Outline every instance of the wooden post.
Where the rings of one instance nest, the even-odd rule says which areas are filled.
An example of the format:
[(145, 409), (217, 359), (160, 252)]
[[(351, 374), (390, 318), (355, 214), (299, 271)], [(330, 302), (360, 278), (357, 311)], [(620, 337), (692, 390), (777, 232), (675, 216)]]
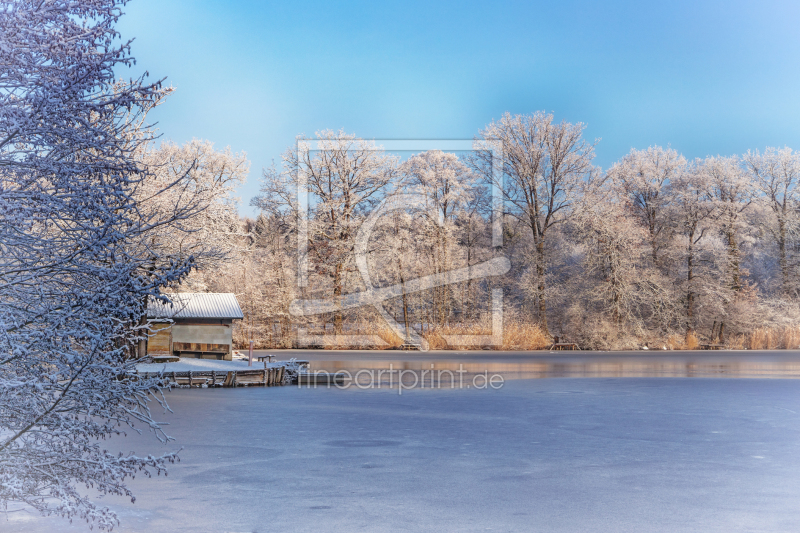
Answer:
[(249, 353), (248, 366), (252, 366), (253, 354), (253, 342), (252, 339), (249, 343)]

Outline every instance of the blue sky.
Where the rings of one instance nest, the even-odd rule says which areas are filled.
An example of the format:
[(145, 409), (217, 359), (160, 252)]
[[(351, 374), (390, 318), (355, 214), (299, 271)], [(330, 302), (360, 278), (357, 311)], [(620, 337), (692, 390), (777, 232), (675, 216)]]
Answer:
[(252, 165), (248, 181), (240, 190), (243, 214), (255, 215), (248, 202), (258, 191), (261, 169), (277, 162), (299, 133), (310, 136), (320, 129), (342, 129), (366, 138), (470, 138), (503, 112), (528, 113), (538, 110), (553, 112), (557, 120), (586, 123), (588, 139), (600, 138), (595, 163), (606, 168), (633, 148), (669, 144), (690, 158), (787, 145), (800, 150), (800, 1), (741, 1), (647, 2), (641, 1), (479, 2), (262, 2), (191, 0), (132, 0), (118, 26), (125, 38), (135, 37), (133, 53), (138, 63), (130, 75), (147, 69), (153, 79), (164, 77), (178, 90), (153, 114), (165, 139), (181, 143), (197, 137), (247, 153)]

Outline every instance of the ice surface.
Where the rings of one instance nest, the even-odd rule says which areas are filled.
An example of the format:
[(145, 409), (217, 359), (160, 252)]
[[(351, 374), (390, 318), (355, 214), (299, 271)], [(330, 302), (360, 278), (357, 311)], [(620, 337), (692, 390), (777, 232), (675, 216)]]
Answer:
[[(163, 415), (177, 441), (163, 448), (147, 436), (131, 436), (116, 445), (141, 453), (184, 447), (181, 463), (172, 466), (168, 479), (135, 479), (136, 505), (117, 498), (107, 500), (121, 515), (121, 532), (414, 531), (669, 532), (800, 531), (800, 380), (635, 379), (553, 379), (508, 381), (501, 390), (409, 390), (398, 396), (396, 390), (265, 388), (175, 390), (167, 395), (175, 414)], [(31, 518), (19, 511), (0, 524), (0, 531), (33, 533), (89, 530), (84, 524), (70, 524), (57, 518)]]

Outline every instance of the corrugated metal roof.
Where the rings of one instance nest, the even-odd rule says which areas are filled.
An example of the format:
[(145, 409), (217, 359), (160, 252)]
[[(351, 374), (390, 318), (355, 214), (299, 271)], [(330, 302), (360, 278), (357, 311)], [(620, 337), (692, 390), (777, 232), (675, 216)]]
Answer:
[(175, 294), (163, 294), (171, 300), (171, 305), (150, 298), (147, 312), (148, 318), (200, 318), (223, 319), (243, 319), (243, 314), (235, 295), (231, 293), (179, 293)]

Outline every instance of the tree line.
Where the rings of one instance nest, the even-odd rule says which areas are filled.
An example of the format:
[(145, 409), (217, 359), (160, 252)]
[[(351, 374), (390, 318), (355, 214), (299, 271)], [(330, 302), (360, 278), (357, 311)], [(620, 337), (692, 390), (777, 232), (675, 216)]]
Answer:
[[(437, 332), (487, 328), (491, 288), (504, 288), (504, 309), (510, 323), (536, 325), (542, 346), (557, 336), (597, 349), (696, 346), (697, 342), (749, 345), (747, 336), (760, 329), (795, 328), (798, 323), (800, 155), (789, 148), (767, 148), (742, 154), (689, 160), (670, 147), (635, 148), (606, 170), (593, 165), (597, 141), (585, 140), (583, 123), (556, 122), (552, 114), (538, 112), (526, 115), (506, 114), (480, 131), (475, 141), (500, 142), (501, 151), (478, 150), (456, 154), (433, 150), (403, 157), (343, 131), (319, 131), (316, 150), (286, 149), (280, 166), (264, 170), (260, 195), (252, 201), (261, 211), (255, 219), (245, 219), (231, 246), (232, 258), (219, 269), (195, 272), (188, 282), (200, 290), (232, 291), (238, 294), (248, 317), (238, 337), (266, 346), (292, 346), (298, 327), (333, 333), (377, 331), (383, 320), (370, 308), (334, 311), (315, 317), (292, 316), (292, 300), (328, 298), (339, 301), (344, 295), (368, 289), (355, 262), (357, 230), (380, 203), (394, 195), (412, 194), (422, 202), (384, 214), (373, 230), (366, 249), (373, 287), (406, 283), (412, 279), (473, 266), (492, 257), (507, 256), (512, 270), (502, 277), (467, 280), (393, 298), (384, 305), (397, 321), (425, 336), (436, 337)], [(298, 287), (298, 219), (307, 215), (308, 284)], [(492, 247), (492, 187), (503, 190), (503, 246)], [(309, 192), (308, 206), (298, 204), (297, 192), (300, 181)]]

